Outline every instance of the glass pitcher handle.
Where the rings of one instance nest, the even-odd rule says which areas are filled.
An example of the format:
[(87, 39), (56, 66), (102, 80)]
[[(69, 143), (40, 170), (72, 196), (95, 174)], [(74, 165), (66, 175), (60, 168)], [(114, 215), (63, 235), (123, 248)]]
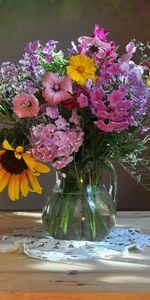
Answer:
[(112, 199), (116, 206), (117, 203), (118, 191), (118, 182), (117, 173), (115, 168), (111, 162), (110, 161), (106, 161), (106, 163), (108, 166), (110, 170), (110, 180), (109, 193), (112, 198)]

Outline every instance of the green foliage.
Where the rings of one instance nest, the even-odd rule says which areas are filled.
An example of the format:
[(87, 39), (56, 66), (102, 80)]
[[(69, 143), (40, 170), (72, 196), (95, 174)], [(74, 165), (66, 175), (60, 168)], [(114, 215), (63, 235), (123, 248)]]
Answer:
[(63, 56), (62, 52), (57, 52), (59, 53), (53, 52), (53, 60), (50, 62), (45, 61), (42, 57), (41, 60), (41, 64), (45, 67), (43, 68), (47, 71), (53, 72), (54, 74), (63, 75), (65, 74), (65, 71), (67, 63), (68, 63), (66, 59), (64, 59), (64, 54)]

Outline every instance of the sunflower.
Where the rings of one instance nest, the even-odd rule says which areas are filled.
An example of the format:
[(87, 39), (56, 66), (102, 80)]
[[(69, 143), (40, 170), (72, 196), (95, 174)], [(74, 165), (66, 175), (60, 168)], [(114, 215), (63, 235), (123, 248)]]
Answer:
[(42, 194), (42, 189), (37, 179), (40, 173), (47, 173), (51, 170), (47, 166), (37, 161), (33, 158), (26, 152), (22, 146), (18, 146), (15, 148), (12, 147), (7, 140), (4, 140), (2, 146), (3, 150), (0, 150), (0, 192), (2, 192), (8, 184), (8, 192), (9, 198), (13, 201), (18, 200), (20, 195), (20, 191), (23, 197), (27, 197), (29, 192), (35, 192), (39, 194)]
[(149, 74), (147, 80), (147, 85), (150, 86), (150, 68), (149, 70)]
[(80, 55), (71, 56), (69, 60), (69, 66), (67, 66), (67, 73), (70, 77), (73, 80), (82, 85), (84, 85), (87, 79), (91, 79), (95, 80), (95, 73), (96, 69), (94, 65), (94, 61), (93, 58), (90, 58), (86, 56), (83, 54), (78, 54)]

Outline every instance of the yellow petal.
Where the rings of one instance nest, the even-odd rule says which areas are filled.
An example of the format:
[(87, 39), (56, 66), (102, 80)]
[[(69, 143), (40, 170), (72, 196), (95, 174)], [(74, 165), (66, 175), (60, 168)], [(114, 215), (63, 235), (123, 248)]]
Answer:
[(15, 174), (11, 174), (11, 175), (8, 187), (8, 193), (10, 200), (15, 201), (16, 200), (15, 195), (15, 183), (16, 185), (15, 178)]
[(7, 185), (9, 181), (10, 177), (11, 174), (7, 172), (6, 173), (1, 179), (0, 182), (0, 192), (2, 192), (5, 188)]
[(7, 171), (3, 168), (1, 168), (0, 171), (0, 182), (2, 178), (2, 177), (6, 175), (7, 173)]
[(29, 154), (25, 153), (24, 154), (23, 152), (22, 157), (29, 168), (33, 170), (35, 168), (36, 162)]
[(14, 148), (12, 147), (11, 146), (7, 140), (5, 139), (2, 144), (2, 147), (7, 150), (14, 151)]
[(18, 200), (19, 200), (19, 195), (20, 181), (20, 176), (22, 175), (18, 174), (19, 175), (15, 174), (15, 180), (14, 178), (15, 182), (15, 187), (14, 188), (15, 192), (14, 190), (15, 195), (15, 199)]
[(20, 179), (20, 189), (23, 197), (27, 197), (29, 191), (28, 180), (26, 175), (24, 171), (22, 174), (21, 172)]
[(14, 154), (15, 156), (19, 161), (22, 157), (22, 155), (20, 154), (15, 151)]
[(27, 171), (27, 175), (31, 185), (34, 191), (35, 192), (39, 194), (42, 194), (42, 189), (36, 177), (29, 168)]
[(0, 150), (0, 155), (4, 154), (6, 151), (4, 150)]
[(50, 168), (44, 164), (41, 163), (36, 161), (35, 170), (41, 173), (46, 173), (50, 172)]

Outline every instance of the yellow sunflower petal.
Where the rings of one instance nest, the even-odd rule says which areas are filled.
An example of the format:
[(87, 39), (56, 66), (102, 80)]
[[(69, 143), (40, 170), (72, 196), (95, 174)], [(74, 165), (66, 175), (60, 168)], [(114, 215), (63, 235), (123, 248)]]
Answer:
[(22, 157), (29, 168), (33, 170), (35, 168), (36, 162), (29, 154), (25, 153), (24, 154), (23, 152)]
[(35, 170), (41, 173), (46, 173), (50, 172), (50, 168), (44, 164), (40, 163), (41, 162), (36, 161)]
[(21, 193), (23, 197), (27, 197), (29, 191), (28, 180), (26, 175), (24, 171), (22, 174), (21, 172), (20, 179), (20, 187)]
[(14, 151), (14, 148), (12, 147), (11, 146), (7, 140), (5, 139), (2, 144), (2, 147), (7, 150)]
[(39, 183), (36, 177), (29, 168), (27, 171), (27, 175), (31, 185), (34, 191), (35, 192), (39, 194), (42, 194), (42, 188)]
[(4, 150), (0, 150), (0, 155), (4, 154), (6, 151)]
[(6, 173), (1, 179), (0, 182), (0, 192), (2, 192), (5, 188), (7, 185), (9, 181), (10, 177), (11, 174), (7, 172)]
[(11, 174), (9, 183), (8, 188), (8, 193), (10, 200), (15, 201), (16, 200), (15, 193), (15, 186), (16, 182), (15, 181), (15, 174)]
[(3, 177), (4, 176), (8, 173), (7, 172), (4, 168), (1, 168), (0, 171), (0, 182)]
[(15, 189), (14, 187), (15, 192), (14, 190), (15, 195), (15, 199), (18, 200), (19, 200), (19, 196), (20, 184), (20, 176), (22, 175), (18, 174), (15, 174)]
[(20, 154), (15, 151), (14, 154), (15, 156), (19, 161), (22, 157), (22, 155)]

